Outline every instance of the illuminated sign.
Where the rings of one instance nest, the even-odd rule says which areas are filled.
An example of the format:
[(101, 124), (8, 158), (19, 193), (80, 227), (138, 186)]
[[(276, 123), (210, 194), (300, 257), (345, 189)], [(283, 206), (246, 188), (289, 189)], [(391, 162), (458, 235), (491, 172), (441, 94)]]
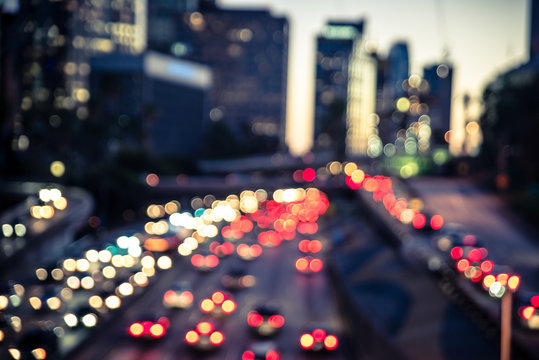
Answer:
[(358, 29), (356, 27), (349, 25), (327, 25), (323, 31), (323, 37), (330, 39), (353, 39), (359, 35)]
[(163, 80), (201, 88), (206, 89), (212, 84), (212, 77), (211, 70), (206, 66), (187, 61), (177, 59), (167, 56), (152, 52), (148, 52), (144, 59), (144, 70), (146, 74)]

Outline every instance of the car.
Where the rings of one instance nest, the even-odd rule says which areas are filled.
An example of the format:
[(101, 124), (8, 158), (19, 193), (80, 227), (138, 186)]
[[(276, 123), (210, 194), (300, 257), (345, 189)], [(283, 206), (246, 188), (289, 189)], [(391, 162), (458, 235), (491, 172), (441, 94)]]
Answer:
[(191, 256), (191, 263), (196, 270), (203, 272), (208, 272), (214, 270), (219, 264), (219, 260), (218, 256), (212, 253), (207, 254), (205, 253), (198, 253)]
[(220, 331), (216, 330), (216, 321), (207, 319), (201, 321), (196, 324), (193, 329), (188, 330), (185, 335), (184, 339), (188, 346), (196, 350), (209, 351), (218, 349), (222, 345), (225, 340), (225, 335)]
[(313, 352), (322, 352), (333, 351), (337, 348), (339, 343), (337, 335), (336, 335), (326, 327), (318, 325), (319, 326), (311, 326), (308, 330), (303, 332), (300, 337), (299, 342), (300, 346), (304, 351)]
[(24, 332), (16, 344), (8, 346), (6, 359), (23, 360), (37, 359), (41, 360), (48, 359), (55, 359), (58, 355), (58, 340), (53, 331), (37, 325), (30, 328)]
[(304, 256), (306, 257), (301, 257), (296, 260), (295, 265), (296, 269), (301, 273), (308, 274), (316, 273), (321, 271), (323, 267), (323, 262), (321, 259), (312, 257), (313, 256)]
[(263, 341), (256, 341), (249, 345), (242, 355), (241, 360), (280, 360), (280, 351), (277, 345), (274, 341), (268, 340)]
[(298, 244), (298, 248), (302, 253), (309, 254), (314, 254), (320, 252), (322, 248), (322, 244), (320, 240), (316, 240), (302, 239)]
[(247, 316), (247, 323), (251, 330), (260, 336), (271, 336), (277, 333), (285, 324), (285, 319), (276, 306), (268, 305), (259, 305), (249, 312)]
[(222, 317), (230, 314), (235, 311), (237, 306), (231, 295), (225, 292), (221, 291), (215, 291), (211, 296), (202, 300), (200, 304), (200, 308), (203, 313), (214, 316), (218, 317)]
[(86, 305), (79, 308), (73, 312), (67, 312), (64, 316), (64, 321), (68, 327), (72, 328), (81, 327), (91, 328), (96, 326), (98, 321), (98, 311), (91, 307)]
[(0, 346), (6, 343), (16, 335), (21, 329), (21, 321), (19, 317), (4, 313), (5, 312), (0, 312)]
[(243, 267), (232, 267), (227, 273), (223, 275), (221, 279), (221, 283), (223, 286), (225, 288), (232, 291), (251, 287), (255, 285), (255, 279), (253, 275), (248, 275)]
[(19, 284), (9, 281), (10, 282), (0, 284), (0, 311), (10, 311), (15, 309), (20, 306), (23, 300), (23, 296), (25, 295), (25, 289), (23, 285)]
[(163, 305), (167, 308), (176, 308), (185, 309), (191, 307), (193, 303), (194, 299), (193, 291), (189, 283), (185, 281), (181, 281), (174, 284), (164, 293), (163, 298)]
[(262, 249), (261, 245), (257, 244), (252, 244), (250, 245), (245, 243), (241, 243), (236, 247), (236, 251), (238, 255), (242, 260), (247, 261), (251, 261), (259, 257), (262, 253)]
[(152, 314), (148, 314), (139, 318), (141, 319), (130, 324), (127, 330), (129, 335), (133, 338), (137, 339), (150, 340), (156, 340), (161, 338), (165, 336), (170, 324), (169, 317)]
[(209, 250), (220, 258), (222, 258), (230, 255), (234, 252), (235, 248), (235, 247), (233, 243), (229, 241), (225, 241), (221, 242), (216, 240), (212, 242), (209, 246)]
[(47, 285), (41, 287), (37, 293), (29, 297), (28, 300), (32, 308), (37, 311), (56, 311), (61, 308), (63, 303), (61, 299), (60, 293), (62, 289), (62, 285)]

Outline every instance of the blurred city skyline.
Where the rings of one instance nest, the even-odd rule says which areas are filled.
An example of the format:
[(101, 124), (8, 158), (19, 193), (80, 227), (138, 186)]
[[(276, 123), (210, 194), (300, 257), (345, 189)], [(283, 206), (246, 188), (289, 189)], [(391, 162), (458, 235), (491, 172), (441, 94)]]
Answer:
[(313, 120), (314, 68), (316, 37), (327, 20), (366, 20), (365, 32), (367, 40), (377, 47), (380, 54), (385, 55), (396, 41), (407, 41), (410, 53), (410, 72), (421, 75), (423, 66), (446, 60), (455, 67), (451, 123), (456, 139), (455, 148), (461, 148), (460, 144), (464, 135), (464, 120), (462, 102), (464, 94), (472, 96), (472, 115), (478, 118), (480, 110), (478, 106), (484, 86), (502, 71), (528, 61), (529, 23), (529, 2), (525, 0), (506, 2), (501, 0), (468, 2), (464, 1), (418, 0), (405, 2), (390, 0), (379, 2), (361, 2), (346, 0), (316, 2), (300, 0), (291, 1), (279, 0), (217, 0), (221, 6), (237, 8), (266, 7), (276, 14), (288, 16), (290, 23), (290, 49), (287, 112), (287, 142), (292, 154), (302, 154), (312, 147)]

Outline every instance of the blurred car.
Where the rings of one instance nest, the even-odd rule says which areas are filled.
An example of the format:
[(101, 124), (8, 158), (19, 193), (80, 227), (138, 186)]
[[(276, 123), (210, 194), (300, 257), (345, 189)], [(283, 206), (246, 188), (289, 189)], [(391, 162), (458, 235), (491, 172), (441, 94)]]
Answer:
[(11, 281), (9, 282), (0, 284), (0, 311), (5, 311), (14, 309), (20, 306), (22, 302), (23, 297), (25, 294), (25, 288), (20, 284), (15, 283)]
[(267, 340), (265, 341), (259, 341), (255, 342), (248, 346), (246, 350), (243, 352), (241, 360), (280, 360), (280, 353), (279, 349), (277, 345), (274, 341)]
[(247, 261), (251, 261), (259, 257), (262, 253), (262, 247), (258, 244), (253, 244), (249, 245), (245, 243), (244, 243), (237, 245), (236, 251), (239, 257), (243, 260)]
[(183, 309), (191, 307), (193, 303), (194, 297), (192, 289), (189, 283), (185, 281), (181, 281), (176, 283), (172, 285), (170, 289), (165, 292), (163, 296), (163, 305), (168, 308), (179, 308)]
[(62, 285), (47, 285), (39, 288), (37, 293), (29, 297), (28, 300), (32, 308), (37, 311), (56, 311), (60, 309), (62, 305), (62, 301), (59, 294), (62, 289)]
[(55, 334), (50, 330), (35, 326), (24, 332), (18, 342), (14, 345), (8, 346), (6, 358), (8, 359), (23, 360), (32, 360), (55, 359), (58, 355), (58, 340)]
[(224, 334), (220, 331), (216, 330), (216, 323), (212, 320), (203, 320), (196, 324), (195, 329), (188, 330), (184, 338), (185, 341), (191, 348), (199, 350), (208, 351), (217, 349), (221, 346), (225, 339)]
[(532, 292), (523, 290), (519, 290), (516, 294), (515, 299), (515, 304), (518, 311), (518, 318), (520, 326), (530, 330), (539, 331), (539, 292)]
[(75, 312), (68, 312), (64, 315), (63, 319), (67, 326), (71, 328), (82, 327), (90, 328), (96, 326), (98, 321), (98, 312), (93, 308), (87, 305), (78, 308)]
[(191, 263), (195, 269), (199, 270), (197, 271), (208, 272), (214, 270), (218, 266), (219, 262), (219, 258), (215, 254), (211, 253), (205, 254), (207, 253), (198, 253), (191, 256)]
[(212, 242), (209, 246), (209, 250), (216, 255), (221, 258), (231, 255), (234, 252), (235, 248), (234, 244), (232, 242), (228, 241), (221, 242), (216, 240)]
[(230, 314), (236, 310), (236, 304), (231, 295), (222, 291), (215, 291), (211, 296), (202, 300), (200, 304), (200, 308), (203, 313), (218, 317), (221, 317)]
[(248, 313), (247, 320), (248, 325), (252, 331), (261, 336), (271, 336), (278, 332), (284, 325), (285, 319), (283, 315), (278, 311), (277, 307), (269, 305), (261, 305), (256, 307)]
[(321, 271), (323, 267), (323, 263), (321, 259), (310, 257), (312, 256), (308, 256), (304, 257), (301, 257), (296, 260), (295, 265), (296, 269), (300, 272), (306, 274), (316, 273)]
[(321, 241), (317, 240), (313, 240), (303, 239), (298, 244), (298, 249), (302, 252), (306, 254), (314, 254), (320, 252), (322, 248), (322, 244)]
[(13, 338), (21, 329), (21, 321), (19, 317), (14, 316), (7, 314), (3, 312), (0, 312), (0, 347), (4, 343), (9, 342), (9, 340)]
[(128, 329), (128, 333), (132, 338), (150, 340), (154, 340), (159, 339), (165, 336), (170, 324), (168, 317), (164, 316), (160, 316), (152, 314), (148, 314), (140, 318), (140, 320), (133, 323), (129, 325)]
[(302, 333), (299, 340), (300, 345), (301, 349), (306, 351), (315, 352), (334, 351), (338, 346), (339, 341), (337, 336), (333, 333), (323, 326), (311, 326), (308, 330)]
[(221, 277), (221, 284), (227, 289), (232, 291), (235, 290), (239, 290), (251, 287), (255, 285), (255, 279), (253, 275), (248, 275), (243, 267), (234, 267)]

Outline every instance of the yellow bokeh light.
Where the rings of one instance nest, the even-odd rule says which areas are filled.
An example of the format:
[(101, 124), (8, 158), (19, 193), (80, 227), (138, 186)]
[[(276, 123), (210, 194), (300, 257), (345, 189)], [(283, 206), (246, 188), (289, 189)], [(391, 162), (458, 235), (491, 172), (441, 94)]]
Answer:
[(349, 176), (357, 169), (357, 165), (355, 163), (351, 162), (350, 162), (345, 165), (344, 170), (345, 174)]
[(57, 177), (61, 177), (64, 175), (65, 171), (65, 166), (63, 162), (59, 161), (55, 161), (51, 163), (50, 167), (50, 171), (53, 176)]
[(406, 112), (408, 111), (410, 107), (410, 103), (409, 99), (405, 98), (406, 97), (402, 97), (398, 99), (396, 103), (396, 107), (399, 112)]

